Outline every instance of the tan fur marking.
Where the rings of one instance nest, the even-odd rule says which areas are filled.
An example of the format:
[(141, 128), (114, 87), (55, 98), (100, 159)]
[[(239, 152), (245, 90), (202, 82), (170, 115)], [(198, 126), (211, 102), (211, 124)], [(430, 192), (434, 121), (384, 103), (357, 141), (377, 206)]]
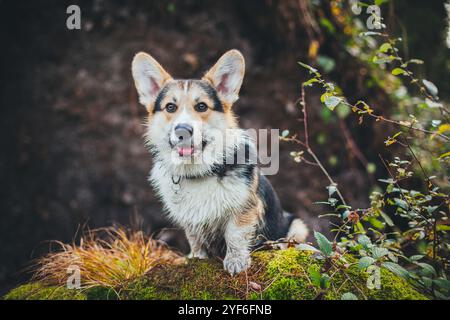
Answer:
[(253, 179), (252, 188), (253, 192), (257, 193), (257, 191), (259, 183), (260, 173), (259, 169), (256, 166), (253, 172)]
[(258, 177), (259, 177), (258, 170), (255, 170), (254, 184), (252, 186), (252, 192), (249, 201), (251, 208), (244, 212), (240, 214), (236, 217), (236, 225), (241, 227), (256, 224), (260, 221), (262, 221), (264, 210), (264, 206), (262, 201), (257, 193)]

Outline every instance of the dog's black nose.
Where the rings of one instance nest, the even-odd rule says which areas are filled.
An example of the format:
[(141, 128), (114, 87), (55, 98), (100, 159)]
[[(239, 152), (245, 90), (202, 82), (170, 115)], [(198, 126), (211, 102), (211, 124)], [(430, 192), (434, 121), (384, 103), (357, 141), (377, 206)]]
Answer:
[(179, 141), (185, 141), (191, 138), (193, 134), (193, 128), (191, 125), (184, 123), (177, 125), (174, 130), (175, 130), (175, 135), (178, 137)]

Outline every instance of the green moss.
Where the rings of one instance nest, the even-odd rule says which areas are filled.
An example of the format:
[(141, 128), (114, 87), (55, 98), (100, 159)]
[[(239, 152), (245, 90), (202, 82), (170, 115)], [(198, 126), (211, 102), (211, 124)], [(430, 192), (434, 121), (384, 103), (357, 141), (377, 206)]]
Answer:
[(99, 287), (93, 287), (82, 291), (86, 296), (88, 300), (117, 300), (119, 297), (117, 292), (111, 288)]
[(325, 295), (325, 299), (331, 300), (340, 299), (341, 295), (346, 292), (351, 292), (356, 295), (359, 299), (380, 300), (422, 300), (427, 299), (424, 295), (418, 292), (405, 280), (395, 275), (389, 271), (381, 267), (381, 289), (368, 289), (366, 285), (369, 275), (367, 272), (359, 270), (356, 265), (352, 265), (350, 268), (335, 275), (333, 280), (335, 285), (342, 284), (339, 291), (333, 290), (329, 290)]
[[(380, 290), (369, 290), (366, 285), (368, 274), (360, 270), (354, 265), (347, 269), (343, 268), (333, 273), (328, 290), (321, 290), (313, 285), (307, 270), (312, 266), (317, 270), (323, 270), (323, 260), (317, 260), (310, 252), (300, 251), (292, 248), (287, 250), (273, 251), (261, 251), (253, 253), (253, 262), (251, 267), (247, 272), (234, 277), (225, 272), (220, 261), (216, 259), (207, 261), (195, 259), (189, 260), (185, 265), (167, 265), (154, 268), (145, 278), (136, 280), (120, 289), (115, 290), (98, 287), (83, 291), (77, 291), (43, 285), (38, 283), (25, 285), (13, 290), (4, 299), (113, 299), (118, 298), (114, 292), (118, 291), (121, 299), (143, 300), (188, 299), (292, 299), (301, 300), (318, 298), (325, 299), (339, 299), (344, 292), (352, 292), (360, 299), (426, 299), (404, 280), (384, 269), (381, 270), (381, 280), (382, 286)], [(348, 261), (355, 261), (350, 255)]]
[(167, 300), (171, 299), (171, 295), (168, 293), (160, 289), (158, 289), (146, 280), (142, 280), (127, 288), (126, 292), (120, 297), (131, 300)]
[(263, 297), (264, 299), (275, 300), (299, 300), (302, 296), (302, 292), (301, 288), (296, 280), (288, 277), (282, 277), (275, 281), (269, 288), (269, 289), (264, 292)]
[(266, 263), (267, 267), (265, 272), (267, 277), (272, 280), (272, 284), (263, 292), (262, 297), (264, 299), (289, 300), (310, 299), (315, 296), (308, 281), (307, 268), (315, 261), (311, 259), (309, 252), (301, 252), (293, 249), (281, 251), (263, 251), (256, 253), (256, 258)]
[(37, 282), (38, 283), (33, 283), (25, 284), (14, 289), (4, 296), (4, 300), (116, 300), (118, 297), (115, 291), (111, 288), (95, 287), (87, 289), (79, 290), (49, 285)]
[(411, 287), (411, 286), (407, 281), (396, 276), (392, 273), (385, 269), (381, 269), (381, 290), (371, 290), (369, 298), (373, 299), (382, 300), (425, 300), (426, 298), (425, 296), (419, 293)]
[(63, 287), (49, 286), (39, 283), (33, 283), (31, 284), (26, 284), (14, 289), (7, 294), (4, 298), (6, 300), (87, 300), (87, 296), (83, 293), (78, 290), (73, 290), (67, 289)]

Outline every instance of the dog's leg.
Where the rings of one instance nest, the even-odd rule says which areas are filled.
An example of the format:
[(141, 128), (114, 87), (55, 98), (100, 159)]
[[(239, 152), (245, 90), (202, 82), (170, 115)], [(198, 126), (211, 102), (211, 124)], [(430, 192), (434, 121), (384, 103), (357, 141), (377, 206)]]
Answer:
[(224, 235), (226, 244), (226, 255), (223, 262), (225, 270), (234, 275), (246, 270), (251, 265), (250, 250), (251, 240), (253, 237), (255, 230), (255, 226), (254, 222), (243, 225), (234, 219), (231, 219), (227, 224)]
[(192, 258), (207, 259), (208, 257), (207, 253), (203, 246), (203, 244), (202, 237), (197, 233), (192, 231), (186, 230), (185, 229), (186, 236), (188, 240), (190, 247), (191, 251), (189, 255), (188, 254), (188, 258)]

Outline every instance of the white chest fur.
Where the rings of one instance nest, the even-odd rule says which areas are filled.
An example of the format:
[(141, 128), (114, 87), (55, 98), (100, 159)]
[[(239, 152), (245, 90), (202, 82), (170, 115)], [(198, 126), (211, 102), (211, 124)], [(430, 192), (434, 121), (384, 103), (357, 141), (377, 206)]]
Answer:
[(245, 181), (235, 176), (227, 176), (220, 179), (214, 176), (196, 179), (181, 179), (178, 184), (174, 184), (171, 175), (166, 173), (164, 169), (159, 166), (155, 166), (152, 170), (150, 180), (161, 198), (168, 213), (169, 218), (182, 227), (192, 230), (213, 230), (226, 221), (234, 214), (241, 211), (250, 196), (250, 190)]

